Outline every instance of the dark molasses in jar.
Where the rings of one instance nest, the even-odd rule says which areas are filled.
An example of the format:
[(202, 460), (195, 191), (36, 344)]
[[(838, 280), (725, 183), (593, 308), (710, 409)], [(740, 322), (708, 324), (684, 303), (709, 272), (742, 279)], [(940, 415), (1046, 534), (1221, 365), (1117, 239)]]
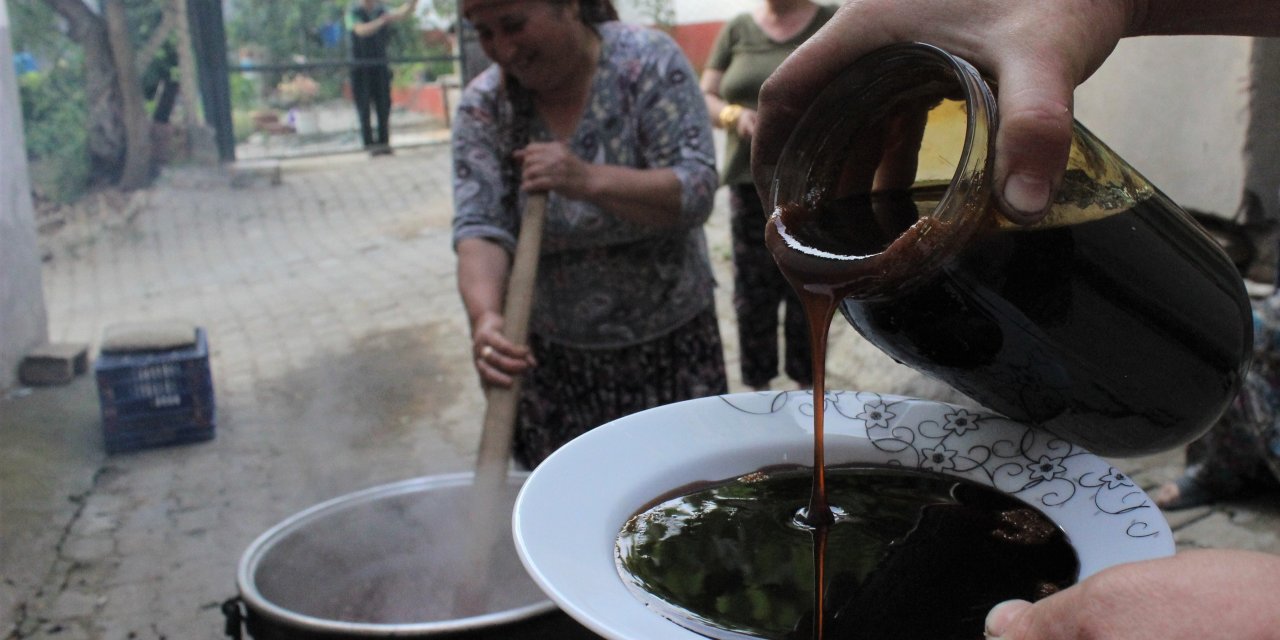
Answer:
[(861, 60), (815, 103), (782, 154), (774, 187), (776, 210), (767, 230), (768, 243), (783, 272), (802, 295), (829, 297), (861, 335), (900, 362), (942, 380), (994, 411), (1045, 429), (1101, 455), (1138, 455), (1172, 448), (1198, 437), (1220, 416), (1239, 388), (1251, 354), (1252, 319), (1243, 281), (1220, 247), (1184, 212), (1084, 128), (1076, 123), (1067, 174), (1047, 218), (1031, 226), (1014, 225), (998, 213), (991, 192), (990, 146), (996, 126), (995, 103), (988, 85), (970, 65), (932, 46), (915, 44), (890, 47)]

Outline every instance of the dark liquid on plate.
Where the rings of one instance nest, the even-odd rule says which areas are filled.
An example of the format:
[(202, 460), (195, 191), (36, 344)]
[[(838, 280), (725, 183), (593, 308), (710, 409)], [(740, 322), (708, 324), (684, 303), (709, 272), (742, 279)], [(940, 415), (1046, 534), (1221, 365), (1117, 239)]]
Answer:
[(823, 637), (829, 640), (853, 638), (880, 640), (979, 640), (983, 635), (983, 620), (992, 606), (1009, 598), (1039, 599), (1073, 583), (1079, 570), (1076, 555), (1060, 529), (1036, 510), (994, 489), (957, 478), (907, 469), (882, 467), (834, 467), (827, 470), (827, 492), (835, 513), (832, 523), (814, 527), (804, 517), (813, 477), (807, 467), (764, 469), (739, 479), (682, 490), (682, 495), (663, 500), (631, 519), (618, 539), (618, 563), (633, 592), (664, 615), (691, 630), (715, 639), (737, 637), (807, 639), (815, 637), (815, 547), (824, 549), (820, 559), (825, 577)]

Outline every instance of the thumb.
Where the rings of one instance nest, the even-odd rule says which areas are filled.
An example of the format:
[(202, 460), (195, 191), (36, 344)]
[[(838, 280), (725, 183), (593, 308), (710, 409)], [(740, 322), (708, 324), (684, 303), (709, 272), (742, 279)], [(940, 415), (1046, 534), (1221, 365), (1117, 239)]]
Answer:
[(1080, 618), (1083, 607), (1079, 599), (1080, 591), (1077, 587), (1057, 593), (1033, 604), (1023, 600), (1011, 600), (995, 605), (985, 619), (985, 636), (987, 640), (1069, 640), (1088, 637), (1100, 637), (1083, 632), (1083, 626), (1087, 626)]
[(1048, 69), (1024, 59), (1003, 70), (1000, 75), (999, 97), (999, 128), (996, 138), (995, 181), (997, 194), (1006, 217), (1015, 222), (1026, 224), (1041, 220), (1050, 205), (1052, 194), (1061, 181), (1070, 151), (1072, 136), (1072, 99), (1075, 83), (1070, 74), (1060, 69)]
[(1021, 617), (1033, 607), (1032, 603), (1022, 600), (1010, 600), (998, 604), (992, 608), (986, 617), (984, 635), (991, 640), (1003, 640), (1006, 634)]

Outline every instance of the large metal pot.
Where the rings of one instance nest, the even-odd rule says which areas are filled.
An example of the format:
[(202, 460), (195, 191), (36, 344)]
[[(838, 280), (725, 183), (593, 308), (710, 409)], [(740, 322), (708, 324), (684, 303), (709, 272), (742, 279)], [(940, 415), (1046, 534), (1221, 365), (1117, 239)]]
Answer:
[[(245, 552), (237, 570), (239, 597), (224, 604), (228, 635), (239, 638), (243, 626), (255, 640), (333, 640), (338, 638), (561, 639), (598, 638), (558, 609), (525, 573), (511, 542), (509, 527), (504, 527), (488, 567), (463, 567), (469, 532), (468, 506), (473, 473), (423, 477), (376, 487), (324, 502), (289, 518), (262, 534)], [(455, 618), (454, 600), (464, 579), (484, 578), (489, 599), (481, 614)], [(527, 474), (510, 475), (504, 504), (511, 506)]]

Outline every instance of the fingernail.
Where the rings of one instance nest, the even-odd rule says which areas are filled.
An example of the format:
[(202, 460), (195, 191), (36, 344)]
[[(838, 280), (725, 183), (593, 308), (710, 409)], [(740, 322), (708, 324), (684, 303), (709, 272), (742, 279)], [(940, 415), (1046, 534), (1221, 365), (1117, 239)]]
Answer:
[(1052, 189), (1050, 182), (1046, 180), (1025, 174), (1013, 174), (1008, 177), (1005, 183), (1003, 194), (1003, 198), (1006, 204), (1017, 212), (1023, 214), (1024, 219), (1030, 219), (1044, 210), (1048, 207)]
[(1031, 606), (1029, 602), (1022, 600), (1010, 600), (1000, 603), (993, 607), (986, 617), (984, 633), (988, 640), (998, 640), (1002, 639), (1010, 624), (1025, 608)]

